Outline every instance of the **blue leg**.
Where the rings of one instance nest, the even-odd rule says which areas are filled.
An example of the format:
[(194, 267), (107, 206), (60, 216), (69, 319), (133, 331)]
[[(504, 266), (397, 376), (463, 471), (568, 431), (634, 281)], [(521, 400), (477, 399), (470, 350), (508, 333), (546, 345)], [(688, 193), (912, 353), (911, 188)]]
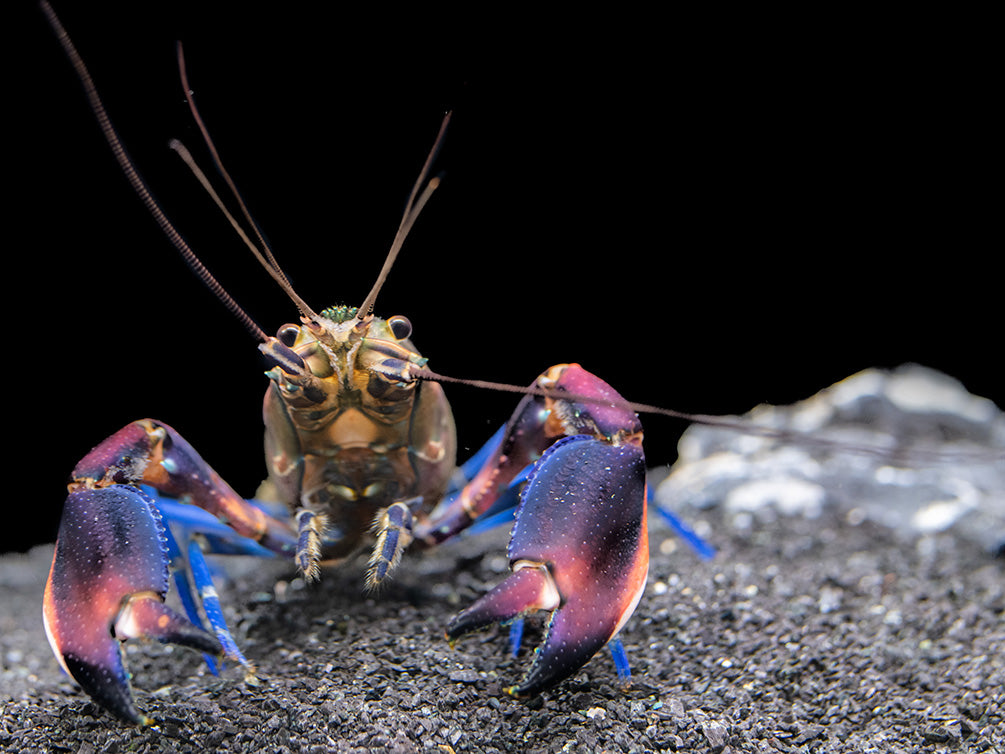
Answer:
[[(187, 616), (194, 625), (202, 626), (202, 619), (188, 577), (188, 569), (186, 561), (176, 540), (169, 527), (164, 527), (164, 534), (169, 560), (169, 566), (178, 595)], [(219, 665), (217, 658), (209, 653), (203, 653), (203, 657), (212, 675), (218, 675)]]
[[(529, 471), (529, 467), (518, 474), (507, 486), (488, 510), (481, 514), (468, 528), (461, 532), (462, 536), (476, 534), (513, 522), (519, 501), (520, 489), (526, 481)], [(464, 485), (471, 480), (496, 452), (505, 435), (506, 429), (505, 425), (498, 429), (490, 439), (466, 462), (459, 468), (459, 472), (452, 481), (447, 493), (439, 507), (449, 506), (459, 494)]]
[(711, 560), (716, 554), (715, 549), (701, 538), (696, 532), (670, 511), (662, 507), (657, 503), (652, 503), (658, 513), (664, 520), (695, 552), (698, 556), (705, 560)]
[(614, 637), (608, 644), (619, 678), (626, 682), (631, 679), (631, 672), (628, 657), (620, 638)]
[(487, 442), (458, 469), (460, 478), (453, 479), (448, 494), (457, 493), (467, 482), (471, 480), (495, 452), (504, 437), (506, 427), (502, 425)]
[(186, 540), (194, 534), (203, 535), (209, 544), (211, 552), (219, 554), (250, 555), (260, 557), (276, 557), (276, 553), (247, 538), (242, 536), (211, 514), (201, 508), (158, 496), (154, 490), (144, 487), (144, 491), (153, 498), (165, 521), (171, 524), (173, 530), (179, 534), (179, 539)]
[(224, 649), (226, 656), (234, 659), (247, 669), (253, 668), (238, 647), (226, 623), (218, 595), (213, 585), (211, 573), (198, 542), (193, 540), (188, 544), (188, 558), (193, 580), (198, 592), (201, 603), (207, 619), (214, 633)]
[(509, 641), (511, 654), (514, 658), (518, 655), (523, 633), (524, 625), (524, 619), (521, 615), (511, 620), (509, 632)]
[[(213, 581), (212, 571), (199, 542), (194, 535), (198, 534), (209, 546), (211, 552), (218, 554), (239, 554), (263, 557), (276, 557), (274, 553), (251, 540), (239, 535), (212, 515), (202, 509), (152, 495), (165, 523), (165, 537), (171, 569), (182, 605), (189, 619), (197, 626), (208, 622), (208, 628), (217, 638), (223, 648), (225, 656), (234, 660), (253, 673), (253, 667), (240, 650), (227, 625)], [(218, 659), (209, 654), (203, 654), (210, 672), (217, 674), (219, 669)], [(187, 543), (184, 551), (179, 545), (179, 539)]]

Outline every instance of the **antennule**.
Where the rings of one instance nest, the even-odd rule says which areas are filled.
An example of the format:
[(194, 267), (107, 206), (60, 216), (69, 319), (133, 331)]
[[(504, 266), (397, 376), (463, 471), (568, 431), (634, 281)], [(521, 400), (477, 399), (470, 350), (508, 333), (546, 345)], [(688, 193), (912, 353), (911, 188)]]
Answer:
[(243, 216), (257, 239), (257, 245), (251, 241), (232, 214), (228, 211), (220, 198), (186, 150), (176, 148), (177, 140), (172, 142), (172, 147), (183, 159), (252, 251), (256, 258), (298, 308), (303, 316), (314, 321), (318, 316), (294, 290), (288, 278), (276, 260), (271, 249), (250, 212), (237, 186), (226, 169), (197, 107), (188, 80), (182, 44), (178, 42), (176, 47), (179, 73), (183, 90), (192, 116), (216, 167), (238, 205)]
[(417, 218), (440, 182), (440, 177), (435, 177), (427, 181), (431, 166), (442, 145), (447, 127), (453, 113), (447, 111), (437, 136), (410, 194), (399, 226), (377, 280), (358, 311), (357, 318), (362, 319), (372, 314), (376, 298), (387, 277), (406, 238)]

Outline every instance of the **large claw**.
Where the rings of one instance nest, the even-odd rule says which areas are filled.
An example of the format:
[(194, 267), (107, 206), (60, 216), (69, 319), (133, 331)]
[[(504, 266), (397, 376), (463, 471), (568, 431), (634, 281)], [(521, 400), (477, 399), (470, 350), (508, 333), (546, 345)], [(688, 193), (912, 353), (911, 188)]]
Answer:
[(65, 505), (54, 556), (44, 595), (44, 622), (49, 641), (61, 665), (89, 695), (124, 719), (145, 724), (150, 722), (135, 706), (120, 646), (126, 638), (149, 638), (188, 646), (219, 656), (222, 652), (219, 640), (162, 604), (169, 584), (163, 525), (152, 501), (141, 490), (124, 484), (98, 488), (81, 487), (71, 491)]
[(533, 695), (570, 677), (615, 636), (634, 611), (644, 589), (648, 570), (648, 549), (645, 496), (645, 460), (640, 445), (630, 441), (616, 446), (587, 435), (576, 435), (556, 442), (542, 456), (524, 488), (508, 551), (513, 574), (469, 608), (458, 614), (449, 624), (447, 634), (451, 642), (466, 633), (499, 622), (509, 621), (537, 608), (553, 611), (546, 635), (523, 682), (509, 691), (517, 695)]

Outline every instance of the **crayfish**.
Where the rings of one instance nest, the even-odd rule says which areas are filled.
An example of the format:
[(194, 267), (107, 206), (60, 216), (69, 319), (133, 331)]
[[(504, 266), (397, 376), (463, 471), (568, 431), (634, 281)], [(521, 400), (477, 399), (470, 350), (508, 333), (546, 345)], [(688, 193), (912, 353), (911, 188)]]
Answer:
[[(487, 517), (510, 513), (514, 519), (507, 555), (512, 573), (493, 590), (453, 618), (445, 630), (449, 639), (539, 610), (551, 613), (546, 635), (525, 678), (510, 690), (520, 696), (538, 694), (570, 677), (609, 643), (622, 673), (628, 672), (617, 635), (636, 607), (646, 583), (648, 566), (646, 467), (641, 425), (634, 409), (612, 387), (577, 364), (558, 364), (544, 371), (524, 393), (510, 419), (472, 459), (458, 467), (454, 420), (441, 382), (412, 342), (412, 325), (405, 316), (378, 317), (373, 313), (377, 294), (414, 221), (438, 185), (430, 173), (449, 115), (413, 189), (382, 273), (361, 306), (314, 309), (298, 295), (265, 245), (255, 246), (259, 260), (298, 309), (300, 319), (267, 336), (216, 282), (164, 215), (120, 146), (84, 65), (52, 10), (42, 5), (81, 80), (111, 146), (129, 180), (186, 261), (258, 341), (269, 366), (264, 406), (267, 477), (253, 500), (238, 495), (176, 430), (158, 419), (132, 421), (91, 450), (73, 469), (44, 600), (45, 629), (59, 663), (90, 696), (124, 720), (149, 724), (134, 700), (120, 644), (128, 638), (145, 638), (192, 647), (206, 654), (212, 666), (225, 659), (255, 673), (228, 629), (207, 566), (206, 553), (238, 553), (290, 559), (308, 580), (319, 578), (322, 569), (368, 552), (367, 585), (375, 588), (391, 577), (407, 549), (439, 545)], [(173, 581), (186, 614), (173, 610), (163, 602)]]

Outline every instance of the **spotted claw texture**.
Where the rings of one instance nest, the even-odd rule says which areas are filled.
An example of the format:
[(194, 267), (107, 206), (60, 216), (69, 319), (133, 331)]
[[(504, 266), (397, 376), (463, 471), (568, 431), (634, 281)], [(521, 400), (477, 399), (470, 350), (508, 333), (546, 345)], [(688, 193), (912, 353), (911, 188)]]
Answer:
[(575, 673), (618, 633), (635, 609), (645, 585), (648, 569), (648, 550), (645, 497), (645, 461), (640, 444), (628, 442), (617, 446), (583, 434), (557, 441), (541, 456), (524, 488), (508, 550), (512, 574), (482, 598), (453, 618), (446, 633), (452, 642), (466, 633), (540, 609), (552, 612), (545, 639), (523, 681), (510, 691), (518, 696), (533, 695), (550, 688)]
[(219, 640), (162, 604), (168, 587), (168, 569), (161, 518), (149, 497), (135, 487), (118, 484), (99, 488), (81, 487), (70, 493), (65, 505), (54, 556), (45, 590), (43, 615), (47, 634), (56, 657), (69, 675), (95, 700), (125, 720), (145, 724), (151, 721), (136, 709), (119, 642), (129, 638), (147, 638), (189, 646), (218, 656), (222, 652)]

